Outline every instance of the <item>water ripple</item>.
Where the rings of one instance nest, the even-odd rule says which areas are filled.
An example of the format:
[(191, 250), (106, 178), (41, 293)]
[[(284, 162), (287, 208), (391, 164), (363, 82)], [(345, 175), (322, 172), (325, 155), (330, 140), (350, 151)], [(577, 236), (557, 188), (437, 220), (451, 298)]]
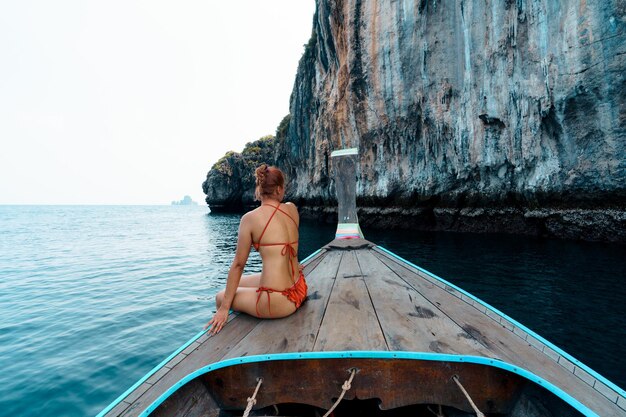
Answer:
[[(37, 416), (44, 415), (83, 416), (96, 414), (201, 328), (215, 309), (214, 295), (224, 286), (234, 251), (239, 215), (208, 215), (205, 207), (39, 206), (0, 206), (0, 393), (0, 409), (3, 415)], [(618, 383), (624, 383), (624, 347), (615, 341), (626, 340), (623, 324), (625, 291), (621, 282), (626, 276), (626, 264), (622, 247), (463, 234), (366, 232), (366, 236), (479, 296), (562, 347)], [(303, 222), (300, 233), (300, 259), (332, 240), (335, 231), (332, 226)], [(260, 256), (252, 250), (245, 273), (260, 272)], [(593, 363), (593, 357), (602, 358), (602, 364)]]

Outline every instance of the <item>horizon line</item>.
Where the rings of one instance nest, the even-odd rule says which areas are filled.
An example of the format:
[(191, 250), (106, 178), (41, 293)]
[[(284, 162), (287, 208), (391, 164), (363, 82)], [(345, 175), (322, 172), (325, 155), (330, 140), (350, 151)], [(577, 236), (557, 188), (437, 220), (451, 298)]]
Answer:
[(186, 204), (174, 204), (170, 203), (0, 203), (0, 206), (188, 206), (207, 207), (209, 206), (201, 203), (185, 205)]

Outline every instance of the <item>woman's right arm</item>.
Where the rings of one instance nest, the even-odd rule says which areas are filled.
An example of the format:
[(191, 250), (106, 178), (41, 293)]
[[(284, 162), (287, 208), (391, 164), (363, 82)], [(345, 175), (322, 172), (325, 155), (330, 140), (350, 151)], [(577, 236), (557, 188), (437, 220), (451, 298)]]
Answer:
[(242, 217), (240, 224), (237, 243), (237, 247), (234, 259), (229, 270), (223, 301), (213, 318), (209, 321), (205, 327), (212, 326), (211, 331), (214, 334), (220, 331), (227, 321), (229, 311), (235, 296), (245, 266), (249, 255), (252, 242), (251, 225), (250, 217), (247, 214)]

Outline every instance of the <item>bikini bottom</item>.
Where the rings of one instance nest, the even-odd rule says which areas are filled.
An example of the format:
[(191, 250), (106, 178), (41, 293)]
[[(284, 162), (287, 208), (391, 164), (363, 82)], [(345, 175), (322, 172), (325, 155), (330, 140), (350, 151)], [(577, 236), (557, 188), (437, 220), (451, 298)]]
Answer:
[(271, 310), (270, 293), (279, 293), (285, 296), (296, 305), (296, 311), (306, 299), (308, 288), (302, 271), (301, 271), (298, 279), (293, 286), (284, 290), (277, 290), (266, 287), (259, 287), (256, 292), (258, 293), (256, 308), (257, 316), (260, 316), (258, 305), (262, 292), (266, 292), (268, 300), (268, 307), (270, 318), (271, 316)]

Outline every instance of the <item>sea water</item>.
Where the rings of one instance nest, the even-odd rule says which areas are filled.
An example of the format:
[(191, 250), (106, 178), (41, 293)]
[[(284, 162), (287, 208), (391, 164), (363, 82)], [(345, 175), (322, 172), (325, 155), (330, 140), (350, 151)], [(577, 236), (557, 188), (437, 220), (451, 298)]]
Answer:
[[(210, 214), (204, 206), (0, 206), (0, 416), (94, 416), (178, 347), (199, 332), (215, 311), (214, 295), (225, 285), (227, 272), (234, 253), (239, 216)], [(624, 246), (494, 235), (364, 230), (366, 238), (435, 273), (479, 297), (529, 327), (622, 387), (626, 386), (626, 332), (623, 324), (626, 313), (626, 252)], [(300, 251), (301, 259), (334, 238), (334, 226), (303, 221), (301, 228)], [(258, 254), (252, 251), (246, 272), (259, 272), (261, 264)]]

